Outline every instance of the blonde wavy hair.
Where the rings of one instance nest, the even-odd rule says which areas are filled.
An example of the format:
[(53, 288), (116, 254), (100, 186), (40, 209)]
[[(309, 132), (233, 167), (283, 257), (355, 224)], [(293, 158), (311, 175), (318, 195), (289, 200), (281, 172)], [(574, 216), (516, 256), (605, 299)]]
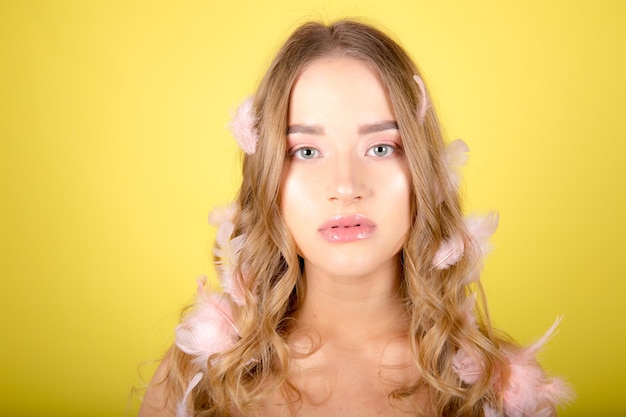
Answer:
[[(302, 264), (291, 236), (281, 216), (280, 203), (281, 178), (286, 154), (286, 133), (290, 92), (296, 79), (306, 66), (319, 58), (331, 56), (347, 57), (361, 61), (377, 72), (388, 92), (401, 136), (412, 181), (412, 227), (401, 253), (403, 306), (410, 323), (408, 334), (413, 362), (422, 377), (413, 384), (393, 391), (390, 396), (391, 402), (399, 402), (422, 389), (427, 389), (432, 406), (439, 416), (482, 416), (485, 402), (496, 408), (502, 402), (492, 387), (496, 369), (504, 369), (500, 344), (507, 343), (492, 331), (480, 285), (466, 285), (465, 279), (479, 261), (479, 251), (469, 235), (463, 220), (460, 198), (450, 181), (444, 162), (444, 141), (434, 107), (428, 106), (423, 123), (418, 123), (416, 112), (425, 97), (412, 77), (420, 72), (408, 54), (388, 36), (370, 25), (352, 21), (340, 21), (332, 24), (307, 23), (298, 28), (286, 41), (271, 64), (254, 96), (253, 106), (259, 139), (256, 152), (243, 157), (243, 179), (236, 201), (235, 235), (246, 234), (246, 240), (235, 277), (243, 281), (246, 303), (242, 306), (232, 303), (234, 319), (241, 337), (232, 348), (211, 357), (204, 377), (193, 392), (194, 416), (228, 416), (233, 409), (245, 414), (255, 414), (255, 404), (277, 390), (283, 391), (285, 399), (299, 398), (297, 388), (290, 383), (287, 374), (290, 364), (289, 334), (294, 328), (295, 316), (305, 297)], [(169, 373), (165, 382), (172, 398), (179, 401), (197, 369), (190, 363), (191, 357), (174, 347), (170, 359)], [(478, 382), (471, 385), (462, 383), (453, 370), (452, 357), (461, 346), (470, 346), (485, 366)], [(433, 268), (433, 259), (442, 242), (450, 238), (461, 238), (465, 244), (465, 254), (459, 262), (446, 269)], [(473, 291), (480, 293), (476, 314), (478, 326), (468, 325), (461, 307)]]

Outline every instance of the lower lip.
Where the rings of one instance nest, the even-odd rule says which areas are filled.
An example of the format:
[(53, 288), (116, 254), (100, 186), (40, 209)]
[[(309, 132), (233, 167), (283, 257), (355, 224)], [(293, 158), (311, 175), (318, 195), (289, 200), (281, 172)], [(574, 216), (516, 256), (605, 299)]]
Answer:
[(357, 241), (369, 238), (374, 233), (375, 226), (360, 225), (356, 226), (344, 227), (329, 228), (321, 230), (320, 231), (321, 236), (327, 241), (340, 243)]

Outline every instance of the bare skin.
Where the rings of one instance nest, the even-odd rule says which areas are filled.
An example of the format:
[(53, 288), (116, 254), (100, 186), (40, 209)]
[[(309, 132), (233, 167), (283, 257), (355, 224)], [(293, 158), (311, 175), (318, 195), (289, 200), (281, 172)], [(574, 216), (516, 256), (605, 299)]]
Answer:
[[(411, 385), (419, 380), (419, 375), (412, 361), (406, 336), (407, 324), (399, 307), (395, 280), (373, 275), (356, 285), (354, 281), (337, 279), (322, 279), (308, 275), (307, 282), (317, 282), (309, 287), (308, 297), (297, 320), (304, 328), (290, 341), (295, 350), (306, 351), (314, 344), (319, 343), (319, 349), (309, 356), (293, 360), (289, 379), (299, 388), (302, 399), (294, 407), (298, 416), (308, 417), (336, 415), (347, 416), (397, 416), (418, 415), (415, 411), (419, 407), (424, 415), (428, 415), (426, 394), (422, 392), (415, 394), (407, 402), (400, 402), (394, 407), (389, 400), (389, 395), (394, 389)], [(289, 411), (278, 396), (273, 396), (262, 405), (262, 415), (289, 416)], [(409, 406), (413, 412), (402, 411)]]

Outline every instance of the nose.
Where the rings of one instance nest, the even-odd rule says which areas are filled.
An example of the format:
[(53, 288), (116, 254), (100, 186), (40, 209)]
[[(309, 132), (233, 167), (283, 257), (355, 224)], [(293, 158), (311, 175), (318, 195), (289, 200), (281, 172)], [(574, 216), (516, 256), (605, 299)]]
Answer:
[(335, 203), (348, 204), (361, 200), (369, 195), (366, 176), (363, 168), (357, 160), (350, 158), (343, 158), (340, 160), (335, 160), (330, 164), (327, 188), (327, 195), (329, 200)]

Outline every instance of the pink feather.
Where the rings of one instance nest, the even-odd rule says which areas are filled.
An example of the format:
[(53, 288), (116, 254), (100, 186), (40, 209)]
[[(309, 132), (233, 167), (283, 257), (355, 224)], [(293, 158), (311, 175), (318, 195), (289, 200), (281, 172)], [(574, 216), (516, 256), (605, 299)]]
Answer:
[(436, 252), (433, 261), (433, 267), (442, 270), (447, 268), (457, 263), (462, 257), (464, 253), (464, 246), (463, 241), (459, 238), (453, 238), (451, 239), (444, 240)]
[(198, 385), (204, 375), (202, 372), (199, 372), (194, 375), (186, 389), (182, 399), (177, 405), (176, 412), (176, 417), (189, 417), (190, 415), (189, 411), (187, 407), (192, 390)]
[(203, 276), (198, 277), (196, 281), (197, 285), (197, 297), (202, 297), (205, 293), (205, 289), (207, 281), (207, 277), (203, 275)]
[(543, 401), (542, 391), (544, 380), (544, 374), (541, 368), (536, 364), (511, 354), (509, 368), (509, 378), (503, 391), (504, 409), (507, 416), (512, 417), (521, 417), (535, 412)]
[(499, 220), (497, 213), (491, 212), (486, 216), (473, 216), (466, 219), (465, 223), (469, 233), (475, 245), (479, 251), (479, 259), (474, 267), (465, 278), (465, 283), (469, 284), (478, 280), (483, 266), (483, 260), (492, 248), (489, 239), (495, 232), (498, 226)]
[(426, 91), (425, 85), (421, 77), (416, 74), (412, 76), (414, 80), (417, 84), (420, 91), (420, 101), (417, 113), (417, 119), (419, 124), (423, 125), (425, 120), (425, 116), (429, 106), (429, 102), (428, 97)]
[[(498, 215), (493, 212), (484, 217), (478, 216), (473, 216), (465, 219), (465, 223), (469, 233), (475, 243), (480, 250), (479, 257), (484, 257), (491, 249), (489, 239), (498, 227)], [(463, 257), (465, 249), (463, 241), (458, 236), (450, 239), (444, 240), (436, 252), (433, 261), (433, 267), (440, 270), (445, 269), (457, 263)], [(470, 274), (473, 279), (475, 274)], [(468, 280), (467, 282), (473, 282)]]
[(574, 392), (569, 385), (559, 378), (551, 378), (548, 383), (544, 387), (544, 395), (551, 403), (556, 404), (566, 404), (572, 401), (575, 396)]
[(537, 416), (550, 416), (554, 406), (570, 401), (573, 396), (571, 389), (559, 379), (547, 377), (542, 369), (536, 361), (535, 357), (539, 350), (551, 337), (561, 320), (560, 316), (551, 327), (539, 340), (528, 347), (504, 351), (509, 361), (509, 378), (503, 389), (504, 409), (507, 416), (514, 417), (520, 417), (528, 415)]
[(460, 380), (468, 384), (475, 384), (483, 373), (483, 368), (480, 362), (476, 357), (476, 354), (472, 355), (464, 348), (459, 348), (452, 359), (452, 366), (454, 371), (458, 376)]
[(533, 343), (532, 345), (525, 349), (525, 354), (527, 358), (531, 358), (537, 355), (537, 354), (549, 340), (553, 335), (562, 320), (562, 316), (558, 316), (557, 318), (550, 328), (545, 332), (543, 336)]
[(232, 222), (235, 216), (236, 210), (236, 205), (232, 204), (227, 206), (214, 208), (210, 213), (208, 218), (209, 224), (215, 227), (219, 227), (222, 223), (227, 222)]
[(467, 164), (469, 148), (466, 143), (459, 139), (457, 139), (446, 146), (443, 157), (443, 162), (446, 174), (448, 178), (448, 189), (444, 191), (438, 188), (437, 186), (436, 195), (438, 203), (443, 202), (446, 192), (455, 192), (459, 189), (461, 178), (459, 171), (460, 167)]
[(234, 230), (234, 224), (229, 221), (225, 221), (219, 226), (216, 237), (216, 247), (213, 252), (218, 259), (217, 266), (220, 273), (220, 279), (223, 290), (229, 294), (235, 303), (242, 306), (245, 302), (243, 283), (241, 277), (235, 275), (235, 270), (239, 263), (239, 254), (245, 242), (245, 235), (241, 235), (231, 238)]
[(176, 329), (175, 344), (184, 352), (195, 357), (191, 362), (200, 367), (205, 368), (210, 355), (229, 349), (237, 341), (238, 333), (234, 324), (230, 307), (227, 301), (217, 294), (206, 294), (203, 290), (197, 300), (195, 308)]
[(241, 149), (247, 154), (250, 155), (255, 152), (258, 139), (258, 135), (255, 128), (256, 120), (253, 108), (253, 100), (250, 96), (237, 108), (229, 125), (231, 131)]
[(552, 407), (546, 407), (534, 412), (531, 417), (551, 417), (555, 415), (554, 411)]
[(468, 156), (469, 148), (467, 144), (463, 140), (457, 139), (447, 145), (444, 156), (444, 161), (450, 183), (451, 190), (454, 191), (458, 190), (461, 180), (459, 169), (466, 164), (469, 158)]
[[(503, 352), (508, 362), (509, 377), (502, 389), (504, 415), (487, 405), (483, 406), (485, 417), (523, 417), (527, 416), (540, 417), (548, 417), (554, 414), (554, 408), (558, 405), (568, 402), (574, 397), (570, 388), (560, 379), (547, 377), (535, 358), (538, 351), (549, 339), (562, 319), (558, 318), (548, 331), (536, 342), (525, 348), (515, 347), (507, 348)], [(476, 383), (482, 373), (482, 366), (475, 353), (473, 356), (467, 348), (460, 348), (452, 358), (452, 366), (461, 381), (470, 384)]]
[(483, 407), (484, 417), (504, 417), (502, 413), (500, 413), (496, 410), (488, 406), (489, 405), (484, 405)]
[(471, 293), (466, 299), (462, 305), (460, 309), (464, 320), (467, 325), (471, 327), (476, 328), (477, 326), (476, 321), (476, 317), (474, 313), (474, 309), (476, 304), (476, 293)]
[(467, 228), (474, 241), (480, 249), (480, 254), (482, 258), (490, 252), (492, 248), (489, 239), (495, 232), (498, 226), (499, 220), (498, 214), (494, 212), (490, 212), (485, 216), (476, 216), (468, 217), (465, 222)]

